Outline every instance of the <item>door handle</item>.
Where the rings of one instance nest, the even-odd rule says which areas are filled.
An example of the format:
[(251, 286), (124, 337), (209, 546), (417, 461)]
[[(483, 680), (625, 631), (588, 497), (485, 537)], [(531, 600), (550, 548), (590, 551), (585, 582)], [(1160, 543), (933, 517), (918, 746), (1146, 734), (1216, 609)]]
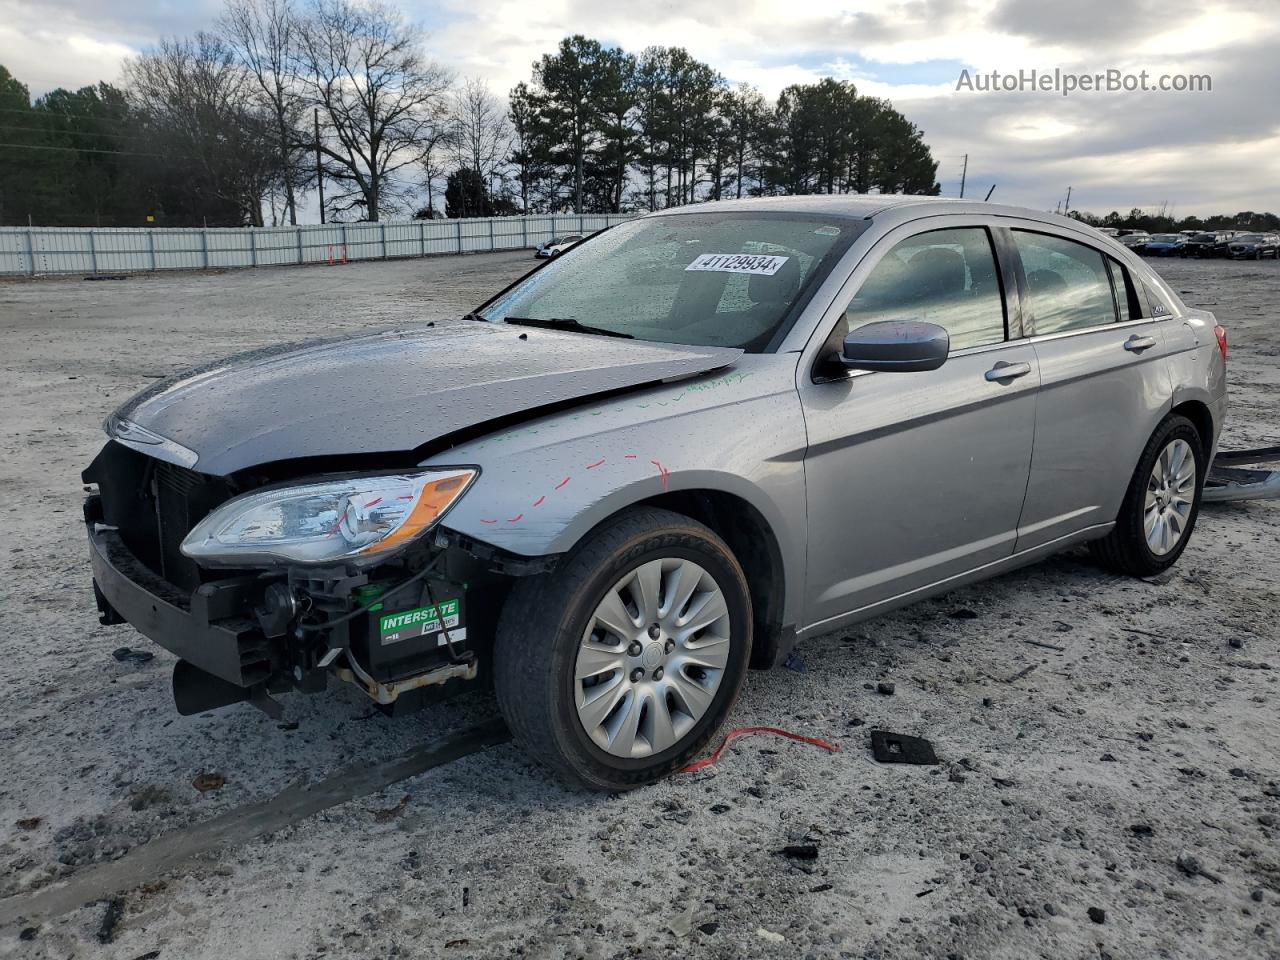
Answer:
[(1139, 336), (1135, 334), (1126, 340), (1123, 344), (1124, 349), (1133, 352), (1140, 352), (1156, 345), (1156, 341), (1154, 337), (1148, 336)]
[(1029, 362), (1013, 362), (1001, 361), (985, 373), (985, 379), (989, 382), (1001, 382), (1010, 381), (1028, 375), (1032, 369)]

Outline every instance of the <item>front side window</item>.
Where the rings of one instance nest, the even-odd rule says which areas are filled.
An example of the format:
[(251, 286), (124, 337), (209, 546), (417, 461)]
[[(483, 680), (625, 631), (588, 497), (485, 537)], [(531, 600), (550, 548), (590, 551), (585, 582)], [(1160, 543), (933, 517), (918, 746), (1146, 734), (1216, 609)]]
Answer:
[(952, 351), (1001, 342), (1006, 337), (1003, 300), (990, 238), (983, 227), (931, 231), (903, 239), (880, 260), (858, 290), (844, 314), (848, 331), (872, 322), (916, 320), (937, 324), (948, 331)]
[(643, 340), (705, 346), (739, 347), (751, 352), (764, 352), (800, 309), (843, 252), (866, 227), (866, 221), (788, 213), (717, 212), (682, 214), (644, 218), (618, 225), (569, 250), (494, 299), (479, 312), (489, 322), (525, 323), (632, 337)]
[(1114, 323), (1118, 319), (1103, 253), (1081, 243), (1051, 235), (1015, 230), (1013, 236), (1023, 264), (1034, 334), (1043, 335)]

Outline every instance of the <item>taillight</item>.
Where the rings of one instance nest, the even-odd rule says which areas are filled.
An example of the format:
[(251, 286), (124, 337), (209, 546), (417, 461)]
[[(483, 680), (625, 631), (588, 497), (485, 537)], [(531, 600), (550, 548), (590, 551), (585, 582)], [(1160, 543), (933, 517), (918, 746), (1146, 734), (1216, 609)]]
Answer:
[(1224, 362), (1227, 358), (1228, 354), (1228, 344), (1225, 329), (1219, 324), (1215, 323), (1214, 333)]

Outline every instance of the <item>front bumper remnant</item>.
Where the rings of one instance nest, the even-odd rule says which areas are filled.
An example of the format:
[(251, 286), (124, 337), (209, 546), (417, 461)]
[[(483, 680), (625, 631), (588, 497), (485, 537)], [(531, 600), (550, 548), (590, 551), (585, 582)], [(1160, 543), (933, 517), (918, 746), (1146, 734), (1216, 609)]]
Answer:
[(254, 621), (235, 615), (251, 609), (263, 587), (255, 576), (238, 577), (199, 586), (190, 596), (184, 596), (134, 558), (115, 529), (92, 520), (88, 525), (91, 565), (101, 617), (106, 623), (120, 617), (158, 645), (209, 674), (242, 688), (265, 683), (278, 667), (273, 647)]
[(1208, 503), (1217, 503), (1267, 499), (1280, 499), (1280, 469), (1249, 469), (1235, 464), (1256, 465), (1280, 462), (1280, 446), (1254, 450), (1236, 451), (1220, 451), (1214, 461), (1202, 493), (1202, 501)]

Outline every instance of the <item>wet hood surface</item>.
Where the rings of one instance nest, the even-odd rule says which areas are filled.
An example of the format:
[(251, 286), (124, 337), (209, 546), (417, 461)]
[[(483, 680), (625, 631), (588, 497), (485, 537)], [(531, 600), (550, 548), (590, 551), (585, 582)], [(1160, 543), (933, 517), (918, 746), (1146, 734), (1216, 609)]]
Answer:
[(221, 476), (258, 464), (309, 457), (409, 452), (454, 433), (554, 405), (663, 380), (690, 376), (729, 365), (742, 353), (739, 349), (671, 345), (474, 321), (449, 321), (434, 327), (425, 326), (261, 349), (197, 368), (158, 383), (126, 403), (116, 414), (198, 454), (195, 470)]

